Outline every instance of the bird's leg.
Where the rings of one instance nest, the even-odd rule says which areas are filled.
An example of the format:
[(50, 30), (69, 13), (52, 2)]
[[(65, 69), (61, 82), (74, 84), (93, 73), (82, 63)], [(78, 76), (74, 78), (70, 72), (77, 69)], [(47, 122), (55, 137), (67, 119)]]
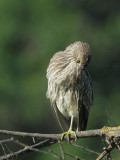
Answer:
[(75, 138), (75, 142), (77, 139), (76, 133), (72, 130), (73, 126), (73, 122), (74, 116), (72, 114), (71, 119), (71, 121), (69, 130), (68, 131), (63, 133), (61, 139), (62, 141), (64, 137), (67, 133), (68, 137), (68, 141), (70, 141), (70, 134), (74, 134)]

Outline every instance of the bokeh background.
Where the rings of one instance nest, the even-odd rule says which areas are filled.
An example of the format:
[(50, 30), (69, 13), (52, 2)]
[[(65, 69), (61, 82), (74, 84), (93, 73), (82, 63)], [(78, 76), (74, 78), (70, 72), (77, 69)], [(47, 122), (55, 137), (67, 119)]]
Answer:
[[(0, 127), (1, 129), (25, 131), (29, 132), (52, 133), (60, 133), (61, 131), (58, 125), (57, 125), (51, 109), (49, 101), (46, 97), (47, 84), (46, 71), (49, 61), (55, 52), (66, 49), (64, 48), (70, 44), (76, 41), (88, 42), (91, 47), (92, 53), (92, 58), (88, 68), (93, 83), (94, 97), (94, 105), (91, 109), (88, 125), (87, 129), (95, 129), (100, 128), (106, 125), (111, 126), (119, 125), (120, 117), (120, 36), (120, 0), (103, 0), (99, 1), (91, 0), (33, 0), (0, 0)], [(100, 152), (102, 151), (102, 144), (101, 139), (95, 138), (97, 139), (87, 139), (79, 140), (77, 143)], [(85, 159), (94, 159), (92, 156), (66, 144), (64, 146), (64, 150), (79, 156)], [(32, 153), (19, 158), (23, 160), (30, 158), (30, 160), (47, 159), (56, 159), (52, 157), (38, 153)], [(59, 154), (60, 150), (57, 144), (49, 148), (46, 148), (46, 150), (50, 149)], [(114, 159), (119, 159), (120, 155), (117, 151), (113, 151), (112, 155)]]

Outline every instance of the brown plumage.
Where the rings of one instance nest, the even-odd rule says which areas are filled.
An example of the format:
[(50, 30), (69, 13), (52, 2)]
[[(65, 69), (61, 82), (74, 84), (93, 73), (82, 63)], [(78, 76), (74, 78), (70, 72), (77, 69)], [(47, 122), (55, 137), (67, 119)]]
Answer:
[(91, 55), (90, 52), (90, 48), (88, 44), (79, 41), (74, 43), (70, 45), (63, 51), (57, 52), (51, 59), (49, 65), (47, 69), (48, 87), (47, 96), (50, 100), (51, 104), (52, 107), (59, 124), (64, 131), (68, 130), (70, 125), (70, 121), (71, 121), (71, 125), (74, 130), (85, 130), (87, 125), (88, 118), (90, 109), (93, 103), (93, 94), (91, 82), (89, 74), (86, 69), (87, 66), (90, 60)]

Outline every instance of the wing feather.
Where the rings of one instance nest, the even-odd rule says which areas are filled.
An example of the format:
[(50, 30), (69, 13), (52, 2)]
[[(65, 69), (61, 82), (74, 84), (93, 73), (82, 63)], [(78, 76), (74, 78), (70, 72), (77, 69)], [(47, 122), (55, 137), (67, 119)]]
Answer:
[(56, 103), (51, 101), (50, 100), (52, 108), (52, 109), (55, 116), (57, 120), (57, 121), (63, 132), (68, 130), (69, 128), (70, 123), (70, 119), (66, 119), (60, 112), (57, 107)]
[[(82, 96), (82, 101), (80, 96), (79, 98), (78, 101), (79, 120), (78, 123), (78, 130), (84, 130), (86, 129), (89, 115), (90, 108), (93, 104), (93, 96), (92, 83), (88, 72), (86, 71), (88, 70), (83, 70), (85, 71), (84, 74), (84, 83), (82, 91), (83, 92), (79, 95)], [(81, 93), (81, 90), (80, 91)]]

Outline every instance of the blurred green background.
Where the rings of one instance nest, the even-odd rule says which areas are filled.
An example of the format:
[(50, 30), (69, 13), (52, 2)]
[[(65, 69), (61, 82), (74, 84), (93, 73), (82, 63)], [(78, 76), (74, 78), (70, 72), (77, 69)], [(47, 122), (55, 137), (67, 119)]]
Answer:
[[(120, 34), (120, 0), (106, 0), (97, 1), (93, 0), (90, 1), (86, 0), (8, 0), (1, 0), (0, 3), (0, 129), (25, 131), (29, 132), (52, 133), (60, 133), (61, 131), (59, 127), (56, 123), (50, 105), (49, 101), (46, 97), (47, 83), (46, 74), (46, 70), (50, 59), (56, 51), (64, 50), (66, 46), (76, 41), (88, 42), (91, 47), (92, 53), (92, 58), (88, 68), (93, 83), (94, 97), (94, 105), (91, 109), (88, 125), (87, 129), (95, 129), (100, 128), (106, 125), (111, 126), (119, 125), (120, 115)], [(101, 139), (95, 138), (97, 139), (87, 139), (79, 140), (77, 143), (100, 152), (102, 151), (102, 144)], [(79, 156), (85, 159), (94, 159), (93, 157), (77, 149), (65, 144), (64, 146), (64, 150)], [(55, 159), (55, 158), (38, 153), (32, 153), (19, 158), (22, 159), (36, 160), (41, 159)], [(58, 144), (46, 149), (50, 149), (57, 153), (60, 151)], [(113, 159), (119, 159), (120, 155), (116, 150), (112, 153)]]

